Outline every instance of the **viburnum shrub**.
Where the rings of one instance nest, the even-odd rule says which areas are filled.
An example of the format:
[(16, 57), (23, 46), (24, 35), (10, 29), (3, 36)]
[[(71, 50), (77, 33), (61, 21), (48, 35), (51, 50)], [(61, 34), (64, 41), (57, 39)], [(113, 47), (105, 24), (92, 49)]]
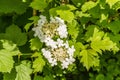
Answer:
[(42, 19), (38, 20), (38, 22), (37, 27), (35, 27), (31, 30), (35, 31), (35, 32), (34, 36), (36, 37), (37, 36), (40, 40), (40, 41), (45, 43), (45, 48), (42, 48), (42, 52), (44, 56), (48, 61), (51, 65), (52, 66), (54, 66), (58, 64), (57, 61), (61, 62), (61, 65), (63, 69), (66, 68), (68, 68), (68, 65), (73, 63), (76, 60), (73, 57), (75, 49), (74, 50), (74, 46), (70, 47), (68, 42), (66, 38), (67, 38), (68, 34), (67, 30), (66, 26), (67, 27), (64, 22), (65, 21), (61, 19), (58, 17), (54, 17), (56, 18), (51, 17), (49, 23), (46, 18), (46, 17), (41, 15), (40, 18)]
[(120, 0), (0, 0), (0, 80), (120, 80), (120, 53), (119, 55), (120, 41)]

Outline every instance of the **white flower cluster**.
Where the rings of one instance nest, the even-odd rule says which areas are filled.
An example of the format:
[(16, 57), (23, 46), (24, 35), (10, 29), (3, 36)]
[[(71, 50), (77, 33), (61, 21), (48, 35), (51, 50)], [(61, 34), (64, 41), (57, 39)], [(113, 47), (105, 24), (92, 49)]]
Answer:
[[(67, 67), (75, 61), (74, 57), (73, 59), (74, 50), (75, 52), (74, 46), (72, 46), (70, 47), (68, 43), (68, 41), (63, 40), (63, 38), (67, 38), (68, 33), (67, 31), (67, 27), (62, 19), (58, 17), (52, 18), (54, 17), (51, 17), (49, 23), (47, 20), (45, 16), (40, 16), (40, 20), (38, 22), (37, 27), (34, 27), (33, 30), (35, 32), (34, 36), (36, 36), (42, 41), (40, 42), (44, 42), (46, 46), (46, 47), (42, 49), (42, 52), (44, 56), (48, 61), (51, 65), (52, 66), (54, 66), (58, 64), (58, 62), (61, 62), (61, 65), (63, 69), (65, 68), (69, 68)], [(57, 39), (54, 40), (54, 39), (57, 35)]]

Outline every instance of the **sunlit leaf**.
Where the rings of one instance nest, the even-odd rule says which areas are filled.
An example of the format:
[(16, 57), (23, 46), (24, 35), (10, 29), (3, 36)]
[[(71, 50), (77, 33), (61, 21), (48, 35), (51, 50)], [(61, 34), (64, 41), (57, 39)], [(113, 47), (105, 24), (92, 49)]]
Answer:
[(16, 46), (16, 45), (5, 40), (6, 41), (2, 40), (1, 40), (3, 47), (3, 49), (0, 49), (0, 72), (9, 72), (10, 74), (10, 72), (13, 67), (14, 62), (13, 57), (13, 56), (18, 54), (19, 52), (19, 51)]
[(20, 65), (16, 66), (16, 70), (17, 74), (15, 80), (31, 80), (30, 74), (32, 73), (32, 69), (30, 67), (30, 63), (27, 63), (27, 61), (23, 61)]
[(106, 0), (106, 4), (107, 2), (110, 6), (112, 9), (112, 7), (116, 2), (120, 1), (120, 0)]
[(97, 52), (91, 49), (87, 49), (89, 50), (82, 50), (80, 53), (81, 58), (80, 62), (83, 63), (83, 66), (86, 67), (87, 71), (88, 70), (92, 67), (95, 67), (99, 66), (99, 57)]
[(34, 38), (30, 40), (30, 46), (31, 50), (38, 50), (42, 47), (42, 43), (41, 43), (39, 38)]
[(82, 6), (81, 10), (84, 12), (87, 12), (85, 11), (89, 10), (97, 5), (98, 4), (92, 1), (87, 1), (89, 2), (85, 2)]
[[(40, 72), (38, 71), (42, 72), (44, 65), (45, 67), (45, 62), (43, 58), (40, 53), (38, 53), (36, 52), (34, 56), (31, 57), (37, 57), (33, 62), (33, 64), (32, 68), (34, 68), (34, 71), (32, 72)], [(39, 56), (37, 56), (37, 55), (38, 55)]]
[(99, 31), (96, 27), (94, 30), (93, 37), (91, 39), (91, 45), (92, 49), (93, 49), (98, 52), (101, 53), (102, 53), (102, 49), (103, 51), (107, 50), (111, 51), (111, 50), (115, 51), (113, 50), (118, 51), (119, 50), (117, 46), (115, 45), (117, 44), (110, 40), (110, 38), (106, 35), (108, 34), (103, 33), (105, 32)]

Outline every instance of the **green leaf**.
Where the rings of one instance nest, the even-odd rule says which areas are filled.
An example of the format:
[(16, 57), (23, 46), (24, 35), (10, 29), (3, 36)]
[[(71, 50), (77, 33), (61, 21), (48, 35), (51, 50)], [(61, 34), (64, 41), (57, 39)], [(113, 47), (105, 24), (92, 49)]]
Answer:
[[(27, 35), (26, 34), (21, 32), (21, 30), (18, 26), (13, 24), (14, 25), (9, 26), (6, 30), (6, 34), (5, 32), (1, 37), (0, 35), (0, 38), (10, 40), (17, 44), (19, 46), (21, 46), (25, 44), (27, 40)], [(3, 38), (3, 36), (4, 36), (4, 37)]]
[(74, 6), (69, 4), (65, 5), (68, 6), (70, 11), (78, 9)]
[(44, 80), (44, 78), (40, 76), (36, 76), (35, 75), (34, 80)]
[(36, 37), (36, 38), (31, 39), (30, 42), (30, 46), (31, 50), (38, 50), (42, 47), (42, 43), (41, 43), (39, 38)]
[(107, 25), (105, 26), (109, 28), (107, 29), (109, 29), (115, 34), (119, 33), (120, 29), (120, 20), (116, 20), (118, 21), (114, 21), (110, 23)]
[(30, 67), (30, 63), (28, 62), (27, 64), (27, 61), (22, 61), (22, 63), (20, 65), (16, 66), (16, 70), (17, 74), (15, 80), (31, 80), (30, 74), (32, 73), (32, 69)]
[(30, 5), (32, 8), (40, 11), (44, 11), (44, 10), (48, 5), (49, 4), (45, 1), (47, 0), (40, 1), (42, 0), (34, 0)]
[(50, 9), (49, 12), (51, 16), (57, 16), (57, 12), (55, 11), (60, 10), (69, 10), (70, 8), (68, 7), (70, 6), (63, 5), (53, 8)]
[(107, 2), (110, 6), (111, 9), (112, 7), (116, 2), (120, 1), (120, 0), (106, 0), (106, 4)]
[(2, 47), (6, 50), (10, 52), (11, 52), (12, 55), (18, 55), (18, 53), (20, 53), (17, 47), (17, 45), (10, 41), (6, 40), (1, 40), (2, 44)]
[(10, 72), (13, 67), (14, 62), (12, 56), (12, 55), (9, 51), (5, 50), (0, 50), (0, 72)]
[(81, 58), (80, 62), (83, 63), (83, 66), (86, 67), (87, 70), (91, 69), (89, 68), (91, 67), (95, 67), (99, 66), (99, 57), (96, 51), (92, 50), (93, 49), (90, 49), (86, 50), (82, 50), (80, 53)]
[(94, 28), (99, 26), (94, 25), (90, 25), (86, 28), (87, 32), (85, 34), (85, 40), (87, 40), (93, 35), (94, 29)]
[(98, 5), (94, 7), (87, 12), (89, 12), (89, 16), (90, 15), (94, 18), (100, 18), (101, 12), (104, 12), (102, 11), (101, 10), (99, 5)]
[(101, 14), (100, 23), (103, 22), (103, 21), (108, 19), (108, 14), (102, 14), (104, 13)]
[(74, 15), (71, 11), (67, 10), (58, 10), (56, 11), (59, 16), (63, 19), (68, 22), (70, 22), (74, 19)]
[(119, 44), (120, 38), (120, 34), (112, 35), (114, 34), (108, 34), (108, 35), (113, 42), (117, 43), (117, 45), (120, 49), (120, 42)]
[(9, 73), (4, 73), (3, 80), (15, 80), (16, 74), (16, 73), (15, 69), (11, 69), (13, 70)]
[(72, 11), (76, 9), (77, 8), (72, 5), (62, 5), (60, 6), (59, 6), (55, 8), (51, 8), (49, 11), (51, 16), (58, 16), (58, 15), (63, 19), (68, 22), (70, 22), (74, 19), (74, 15)]
[(34, 21), (30, 23), (27, 23), (24, 27), (26, 31), (28, 31), (32, 25), (37, 23), (39, 19), (39, 17), (37, 16), (33, 16), (30, 18), (28, 19)]
[(26, 32), (27, 31), (31, 28), (29, 27), (34, 23), (27, 23), (24, 28), (25, 28)]
[(92, 1), (87, 1), (89, 2), (86, 2), (83, 4), (81, 8), (82, 12), (86, 12), (86, 11), (91, 9), (97, 5), (98, 4)]
[(115, 45), (117, 44), (112, 42), (114, 41), (111, 41), (109, 37), (108, 38), (107, 34), (103, 33), (105, 32), (99, 31), (96, 27), (94, 30), (93, 37), (91, 39), (91, 48), (100, 53), (102, 53), (102, 49), (103, 51), (107, 50), (111, 51), (111, 50), (115, 51), (115, 52), (119, 50), (119, 48)]
[(4, 1), (6, 0), (0, 0), (0, 13), (11, 13), (16, 12), (17, 14), (21, 14), (25, 12), (28, 7), (28, 3), (27, 2), (25, 3), (21, 1), (23, 0), (10, 0)]
[(98, 76), (97, 74), (96, 80), (105, 80), (104, 76), (105, 77), (103, 74), (99, 74)]
[(77, 22), (77, 21), (74, 20), (70, 23), (68, 23), (68, 32), (70, 36), (71, 34), (72, 39), (75, 40), (76, 40), (77, 37), (79, 33), (79, 29), (78, 26), (79, 26)]
[(44, 80), (54, 80), (52, 76), (50, 75), (46, 75), (44, 78)]
[(14, 61), (12, 56), (13, 56), (19, 53), (19, 50), (17, 49), (15, 44), (11, 43), (6, 40), (4, 41), (5, 40), (1, 40), (3, 47), (3, 49), (0, 49), (0, 72), (9, 72), (10, 74), (10, 72), (13, 67)]
[(86, 13), (84, 13), (81, 11), (76, 11), (76, 16), (81, 17), (90, 17), (90, 14)]
[(82, 3), (86, 2), (84, 1), (86, 0), (71, 0), (75, 6), (80, 7)]
[[(44, 65), (45, 67), (45, 62), (43, 58), (40, 53), (36, 52), (32, 57), (35, 57), (33, 56), (37, 57), (33, 62), (33, 66), (31, 67), (35, 69), (34, 70), (33, 72), (40, 72), (38, 71), (42, 72)], [(38, 54), (38, 58), (37, 56)]]
[(113, 7), (114, 8), (117, 10), (120, 9), (120, 1), (119, 1), (116, 3), (115, 4)]

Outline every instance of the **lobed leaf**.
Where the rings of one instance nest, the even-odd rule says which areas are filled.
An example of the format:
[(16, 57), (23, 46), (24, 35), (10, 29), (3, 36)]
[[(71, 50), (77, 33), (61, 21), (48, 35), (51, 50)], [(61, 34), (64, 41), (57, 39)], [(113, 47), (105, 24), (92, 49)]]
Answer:
[(42, 43), (41, 43), (39, 38), (36, 37), (36, 38), (31, 39), (30, 42), (30, 46), (31, 50), (38, 50), (42, 47)]
[(99, 57), (97, 52), (91, 49), (87, 49), (89, 50), (82, 50), (80, 53), (81, 58), (80, 62), (83, 63), (83, 66), (86, 67), (87, 71), (88, 70), (92, 67), (94, 66), (95, 67), (99, 66)]
[(15, 44), (8, 42), (10, 41), (5, 40), (1, 40), (3, 47), (3, 49), (0, 49), (0, 72), (9, 72), (10, 74), (10, 72), (13, 67), (14, 62), (13, 57), (13, 56), (18, 54), (19, 52), (19, 51), (16, 46)]
[(24, 45), (27, 41), (27, 37), (26, 33), (22, 33), (20, 28), (16, 25), (15, 26), (14, 24), (10, 26), (6, 29), (6, 33), (3, 33), (0, 37), (1, 39), (5, 39), (10, 40), (17, 44), (19, 46), (20, 46)]
[(45, 62), (43, 58), (40, 53), (37, 53), (37, 51), (33, 56), (33, 57), (37, 57), (33, 62), (33, 66), (31, 67), (35, 69), (34, 70), (33, 72), (40, 72), (38, 71), (42, 72), (44, 65), (45, 67)]
[(30, 74), (32, 73), (32, 69), (30, 68), (30, 64), (25, 61), (22, 61), (22, 63), (20, 65), (16, 66), (16, 70), (17, 74), (15, 80), (31, 80)]

